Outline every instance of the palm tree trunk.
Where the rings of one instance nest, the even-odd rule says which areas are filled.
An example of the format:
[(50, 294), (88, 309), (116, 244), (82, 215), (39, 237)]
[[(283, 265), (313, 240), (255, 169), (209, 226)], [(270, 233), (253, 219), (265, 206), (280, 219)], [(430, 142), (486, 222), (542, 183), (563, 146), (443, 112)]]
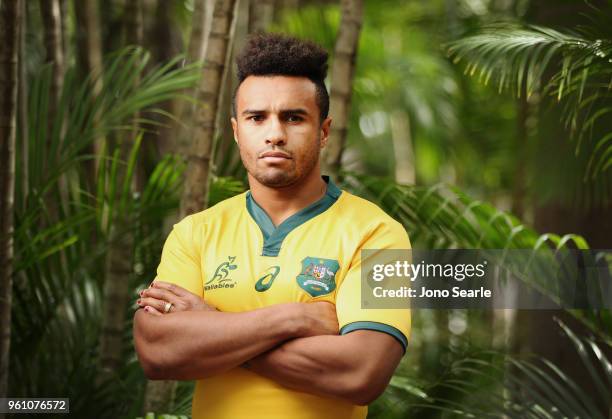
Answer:
[(352, 89), (352, 84), (359, 39), (363, 17), (363, 0), (341, 0), (342, 16), (334, 52), (334, 58), (332, 68), (332, 83), (330, 95), (330, 115), (333, 119), (329, 140), (326, 149), (323, 154), (323, 170), (337, 180), (346, 139)]
[[(186, 55), (186, 64), (202, 61), (204, 58), (205, 47), (212, 17), (212, 9), (214, 5), (214, 0), (194, 0), (194, 10), (192, 14), (192, 20)], [(159, 148), (160, 154), (172, 153), (176, 153), (185, 158), (189, 149), (190, 140), (189, 131), (184, 124), (177, 124), (171, 150)], [(179, 99), (176, 103), (175, 113), (180, 116), (180, 120), (189, 123), (194, 120), (195, 109), (195, 105)], [(167, 234), (171, 229), (173, 224), (177, 223), (178, 213), (178, 212), (169, 214), (164, 220), (164, 230)], [(197, 95), (197, 89), (185, 89), (183, 93), (187, 96), (194, 97)]]
[(404, 110), (398, 109), (390, 114), (391, 130), (395, 160), (395, 179), (398, 184), (415, 185), (415, 162), (411, 134), (409, 116)]
[[(102, 80), (101, 76), (102, 68), (102, 39), (100, 25), (99, 7), (98, 0), (92, 0), (84, 1), (77, 0), (73, 1), (76, 19), (79, 23), (77, 30), (77, 53), (78, 67), (83, 70), (83, 75), (86, 76), (93, 73), (97, 76), (93, 80), (93, 98), (95, 99), (100, 93), (102, 89)], [(104, 138), (95, 138), (87, 152), (97, 157), (89, 161), (87, 169), (88, 182), (92, 192), (99, 166), (99, 159), (104, 142)]]
[(206, 51), (201, 82), (199, 88), (198, 97), (202, 102), (197, 117), (192, 137), (193, 144), (187, 156), (188, 163), (185, 175), (186, 179), (183, 194), (181, 200), (181, 217), (200, 211), (206, 207), (208, 197), (210, 164), (212, 155), (218, 105), (230, 42), (230, 35), (234, 18), (234, 7), (237, 0), (216, 0), (214, 8), (210, 34)]
[[(214, 0), (194, 0), (194, 10), (192, 14), (192, 20), (190, 34), (188, 42), (186, 54), (186, 64), (190, 64), (202, 61), (204, 57), (205, 48), (209, 33), (212, 16), (212, 11), (214, 4)], [(185, 159), (189, 150), (189, 146), (191, 142), (190, 131), (187, 127), (195, 118), (195, 105), (182, 99), (175, 102), (174, 112), (184, 123), (174, 125), (174, 137), (169, 144), (162, 145), (158, 148), (160, 155), (164, 155), (168, 153), (175, 153), (181, 156)], [(174, 211), (164, 218), (164, 232), (168, 233), (176, 222), (179, 214), (177, 209), (176, 214)], [(183, 90), (184, 96), (196, 97), (197, 93), (197, 88), (191, 88)]]
[[(216, 142), (213, 153), (216, 170), (216, 175), (222, 176), (232, 174), (234, 174), (231, 169), (237, 167), (232, 163), (240, 161), (238, 150), (233, 139), (233, 131), (231, 123), (231, 104), (234, 91), (237, 86), (238, 81), (236, 73), (232, 71), (227, 71), (224, 79), (217, 118), (218, 130), (218, 137), (219, 141)], [(249, 1), (241, 1), (236, 3), (236, 12), (237, 16), (235, 20), (237, 22), (233, 31), (232, 42), (228, 62), (232, 64), (238, 51), (242, 46), (248, 34), (251, 33), (250, 28), (251, 22), (247, 25), (240, 24), (246, 16), (249, 20), (253, 17), (251, 13), (254, 6), (254, 0)], [(269, 8), (266, 19), (273, 17), (273, 2), (268, 5), (265, 1), (257, 3), (257, 7), (262, 8)], [(270, 24), (272, 20), (264, 22), (259, 20), (258, 25), (263, 25), (261, 31)]]
[[(517, 113), (516, 154), (515, 176), (512, 187), (511, 210), (512, 214), (521, 219), (525, 218), (525, 199), (527, 195), (527, 170), (529, 130), (527, 122), (530, 110), (525, 83), (522, 84), (520, 97), (516, 100), (517, 108)], [(505, 310), (495, 310), (492, 312), (493, 318), (494, 343), (493, 347), (498, 348), (512, 348), (517, 347), (524, 335), (516, 334), (518, 330), (517, 323), (520, 319), (524, 319), (524, 314), (515, 309), (507, 309)], [(520, 296), (514, 296), (514, 301), (519, 300)]]
[(271, 22), (273, 21), (275, 9), (275, 0), (258, 0), (260, 1), (251, 0), (249, 3), (249, 9), (248, 32), (250, 33), (266, 31)]
[(187, 51), (187, 60), (191, 63), (203, 59), (205, 50), (205, 43), (207, 36), (207, 18), (209, 7), (207, 7), (208, 0), (194, 0), (194, 9), (192, 17), (192, 23), (189, 41)]
[(126, 43), (132, 45), (141, 45), (143, 34), (143, 7), (142, 0), (126, 0), (124, 14), (124, 34)]
[(17, 114), (19, 122), (21, 149), (21, 171), (20, 175), (23, 186), (21, 193), (22, 199), (22, 204), (24, 208), (27, 204), (29, 189), (29, 166), (28, 157), (29, 141), (28, 116), (27, 82), (26, 75), (25, 55), (26, 49), (26, 39), (27, 5), (25, 1), (21, 1), (21, 16), (22, 16), (20, 32), (20, 41), (18, 65), (19, 76), (18, 101), (19, 110)]
[[(46, 51), (46, 62), (52, 64), (52, 76), (48, 114), (48, 119), (51, 124), (57, 111), (64, 78), (64, 62), (60, 6), (59, 0), (40, 0), (40, 6), (44, 36), (44, 43)], [(51, 137), (49, 134), (47, 142), (51, 142)], [(50, 129), (49, 133), (53, 132)]]
[[(58, 110), (63, 85), (64, 75), (64, 53), (62, 35), (62, 24), (60, 2), (59, 0), (40, 0), (40, 9), (43, 26), (43, 36), (46, 53), (45, 63), (51, 63), (52, 71), (47, 117), (48, 125), (46, 140), (47, 157), (43, 163), (43, 173), (46, 172), (46, 166), (51, 162), (56, 160), (60, 148), (58, 143), (53, 153), (53, 146), (56, 114)], [(59, 217), (58, 203), (53, 201), (49, 203), (48, 210), (52, 221)], [(65, 202), (67, 185), (66, 187), (66, 178), (62, 176), (58, 183), (60, 194), (62, 198), (61, 202)]]
[[(104, 306), (102, 331), (100, 339), (100, 364), (102, 368), (101, 381), (114, 373), (117, 373), (122, 361), (122, 344), (126, 312), (129, 301), (129, 283), (132, 270), (132, 255), (133, 239), (129, 229), (129, 218), (121, 214), (115, 217), (111, 225), (109, 235), (109, 248), (106, 260), (104, 291)], [(118, 169), (118, 178), (121, 174), (121, 179), (125, 179), (125, 170)], [(118, 181), (118, 186), (123, 184)], [(120, 211), (116, 208), (115, 213)]]
[[(108, 236), (109, 244), (105, 267), (103, 327), (100, 342), (100, 364), (103, 372), (99, 375), (101, 381), (117, 373), (121, 365), (123, 347), (122, 343), (127, 307), (130, 299), (129, 292), (129, 284), (132, 272), (133, 235), (129, 230), (131, 223), (130, 213), (122, 209), (119, 205), (124, 184), (131, 181), (127, 177), (126, 164), (134, 141), (138, 134), (138, 126), (135, 122), (130, 133), (123, 134), (119, 141), (119, 163), (116, 177), (117, 187), (114, 201), (115, 209)], [(142, 35), (142, 4), (140, 0), (128, 0), (125, 9), (124, 33), (127, 43), (131, 45), (139, 45)]]
[[(175, 0), (158, 0), (155, 8), (154, 21), (152, 29), (144, 42), (148, 49), (152, 51), (155, 64), (162, 64), (167, 62), (179, 53), (182, 49), (177, 41), (182, 37), (174, 26), (172, 20), (173, 10), (178, 2)], [(162, 116), (155, 115), (151, 117), (160, 124), (155, 132), (145, 133), (143, 144), (143, 149), (145, 161), (152, 158), (159, 161), (159, 157), (171, 153), (177, 149), (174, 143), (175, 137), (176, 125), (166, 123)], [(177, 113), (176, 109), (179, 101), (172, 100), (168, 100), (159, 104), (158, 107), (169, 114), (176, 115)]]
[[(0, 397), (6, 397), (8, 389), (9, 363), (11, 328), (13, 240), (14, 219), (13, 215), (14, 203), (15, 159), (16, 125), (18, 78), (18, 48), (19, 44), (22, 7), (21, 0), (0, 1), (0, 161), (4, 162), (0, 166), (0, 320)], [(0, 412), (0, 418), (4, 418), (4, 414)]]
[(173, 401), (176, 393), (177, 382), (172, 380), (158, 380), (154, 381), (151, 380), (147, 381), (143, 405), (143, 415), (145, 416), (150, 412), (157, 412), (155, 413), (167, 412)]
[(101, 372), (99, 376), (99, 382), (117, 374), (122, 362), (123, 344), (123, 334), (125, 326), (126, 312), (130, 300), (129, 291), (129, 284), (131, 279), (132, 269), (134, 239), (130, 228), (132, 224), (131, 213), (120, 207), (122, 186), (131, 180), (127, 178), (126, 166), (132, 144), (132, 139), (129, 134), (124, 134), (120, 141), (119, 162), (116, 177), (116, 186), (115, 197), (113, 201), (114, 209), (113, 217), (109, 225), (108, 240), (108, 251), (106, 256), (105, 277), (103, 292), (103, 321), (99, 347)]
[[(186, 58), (187, 63), (192, 63), (204, 60), (205, 48), (208, 36), (212, 14), (210, 13), (209, 0), (195, 0), (194, 5), (194, 11), (192, 17), (192, 23)], [(178, 137), (175, 141), (176, 145), (176, 151), (182, 156), (186, 157), (189, 152), (191, 140), (189, 128), (181, 127), (178, 131)], [(180, 102), (178, 111), (182, 121), (189, 123), (195, 119), (195, 105), (185, 102)], [(194, 97), (198, 94), (195, 89), (192, 91), (186, 91), (185, 94)]]
[(117, 0), (113, 1), (99, 1), (100, 22), (100, 26), (102, 29), (102, 46), (103, 56), (119, 49), (125, 46), (124, 39), (124, 32), (125, 23), (121, 15), (115, 12), (115, 9), (119, 7), (124, 7), (125, 0)]
[[(143, 42), (143, 0), (126, 0), (124, 14), (124, 26), (125, 40), (126, 44), (136, 46), (142, 46)], [(138, 156), (136, 162), (133, 180), (133, 186), (134, 190), (141, 193), (144, 189), (146, 181), (144, 155), (141, 151)], [(138, 124), (134, 121), (132, 138), (135, 138), (138, 130)], [(139, 119), (139, 113), (137, 113), (133, 116), (134, 120)], [(130, 147), (122, 147), (128, 152)], [(136, 85), (140, 81), (136, 79)]]
[(61, 42), (62, 54), (64, 58), (69, 57), (71, 52), (71, 46), (69, 42), (70, 37), (69, 33), (68, 18), (69, 9), (68, 11), (68, 0), (59, 0), (60, 18), (60, 26)]

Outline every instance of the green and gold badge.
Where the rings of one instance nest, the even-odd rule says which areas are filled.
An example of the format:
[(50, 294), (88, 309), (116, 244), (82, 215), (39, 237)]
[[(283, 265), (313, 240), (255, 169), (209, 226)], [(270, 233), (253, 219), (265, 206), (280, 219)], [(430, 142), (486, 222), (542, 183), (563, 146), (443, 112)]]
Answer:
[(296, 278), (298, 285), (310, 295), (316, 297), (330, 293), (335, 290), (336, 286), (335, 276), (340, 267), (338, 261), (329, 259), (310, 257), (306, 257), (302, 262), (302, 268), (301, 272)]

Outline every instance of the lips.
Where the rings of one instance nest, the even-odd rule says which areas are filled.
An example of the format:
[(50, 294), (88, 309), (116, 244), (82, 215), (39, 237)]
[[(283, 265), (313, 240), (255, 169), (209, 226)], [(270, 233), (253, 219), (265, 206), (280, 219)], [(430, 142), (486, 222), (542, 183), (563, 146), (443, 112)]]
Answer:
[(290, 155), (286, 153), (278, 151), (269, 151), (262, 153), (259, 158), (276, 158), (291, 159)]

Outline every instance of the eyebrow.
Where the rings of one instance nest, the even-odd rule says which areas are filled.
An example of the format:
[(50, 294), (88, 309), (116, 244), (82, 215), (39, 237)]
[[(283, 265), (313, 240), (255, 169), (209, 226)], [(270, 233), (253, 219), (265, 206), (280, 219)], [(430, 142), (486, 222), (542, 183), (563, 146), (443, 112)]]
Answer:
[[(280, 111), (281, 114), (290, 114), (309, 115), (308, 111), (306, 109), (300, 108), (296, 108), (294, 109), (285, 109)], [(267, 113), (268, 112), (264, 110), (250, 109), (246, 109), (240, 114), (242, 115), (263, 114)]]

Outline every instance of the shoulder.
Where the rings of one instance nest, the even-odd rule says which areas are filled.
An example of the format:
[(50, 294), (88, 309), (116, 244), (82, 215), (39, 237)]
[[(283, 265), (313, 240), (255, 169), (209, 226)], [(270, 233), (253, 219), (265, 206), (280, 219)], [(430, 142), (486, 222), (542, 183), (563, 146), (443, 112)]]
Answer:
[(409, 246), (408, 234), (403, 225), (388, 214), (376, 204), (368, 200), (355, 195), (343, 190), (338, 203), (339, 219), (343, 220), (346, 229), (352, 229), (357, 230), (362, 237), (386, 236), (388, 237), (392, 236)]
[(237, 210), (244, 207), (246, 192), (245, 192), (222, 201), (207, 209), (187, 216), (174, 225), (173, 229), (178, 235), (186, 240), (193, 240), (201, 237), (206, 230), (206, 225), (225, 220), (229, 217), (233, 216), (239, 213)]
[(238, 209), (244, 208), (246, 196), (246, 192), (244, 192), (224, 200), (207, 209), (184, 217), (175, 227), (180, 224), (183, 224), (192, 228), (200, 228), (209, 223), (214, 222), (232, 215), (236, 214)]
[(397, 221), (376, 204), (368, 200), (343, 190), (342, 193), (339, 209), (342, 213), (343, 218), (349, 220), (358, 222), (360, 226), (371, 228), (380, 225), (387, 225), (389, 228), (405, 230), (402, 224)]

